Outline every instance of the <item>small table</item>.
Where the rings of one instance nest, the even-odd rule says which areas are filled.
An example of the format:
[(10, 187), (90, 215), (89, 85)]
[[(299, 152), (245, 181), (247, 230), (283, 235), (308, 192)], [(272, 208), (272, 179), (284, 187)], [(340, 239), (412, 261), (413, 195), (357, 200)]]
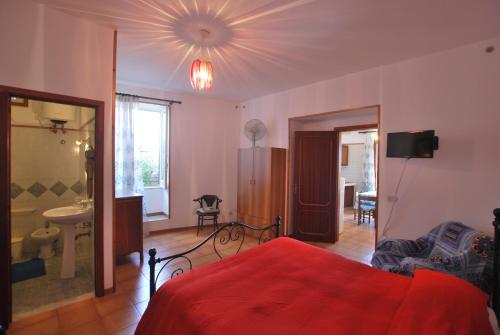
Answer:
[(360, 221), (361, 214), (361, 210), (360, 201), (363, 200), (368, 201), (372, 201), (376, 203), (377, 199), (377, 192), (375, 191), (366, 191), (368, 192), (363, 192), (358, 194), (357, 205), (358, 203), (358, 224)]

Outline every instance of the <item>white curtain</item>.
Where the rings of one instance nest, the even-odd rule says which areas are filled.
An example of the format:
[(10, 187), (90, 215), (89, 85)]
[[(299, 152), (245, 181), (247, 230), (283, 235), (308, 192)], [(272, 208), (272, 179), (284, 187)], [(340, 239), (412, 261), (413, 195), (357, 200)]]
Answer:
[(138, 161), (138, 149), (134, 144), (134, 119), (135, 115), (134, 111), (138, 109), (139, 103), (138, 98), (129, 96), (117, 96), (116, 106), (115, 123), (115, 184), (117, 192), (133, 192), (143, 194), (144, 189), (141, 166)]
[(361, 186), (361, 192), (374, 191), (375, 189), (375, 162), (374, 151), (375, 139), (376, 133), (365, 133), (364, 150), (362, 169), (362, 174), (363, 180)]
[(169, 155), (168, 145), (168, 141), (170, 134), (169, 135), (170, 112), (170, 105), (166, 105), (164, 109), (161, 114), (161, 121), (163, 125), (161, 129), (161, 139), (160, 144), (161, 142), (160, 155), (160, 181), (161, 185), (163, 185), (165, 189), (169, 190), (168, 180), (167, 175), (168, 177), (168, 171), (169, 167), (168, 164), (169, 160), (168, 153)]

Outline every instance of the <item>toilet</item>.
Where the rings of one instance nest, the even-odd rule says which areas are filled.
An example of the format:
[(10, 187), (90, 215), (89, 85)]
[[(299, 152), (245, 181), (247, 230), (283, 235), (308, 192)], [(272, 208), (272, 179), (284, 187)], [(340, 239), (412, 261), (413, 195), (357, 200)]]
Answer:
[(21, 259), (22, 255), (22, 250), (24, 237), (12, 237), (11, 240), (11, 256), (15, 262), (20, 259)]
[(59, 227), (51, 226), (53, 227), (40, 228), (34, 231), (31, 235), (32, 240), (39, 244), (40, 252), (39, 257), (45, 259), (52, 258), (55, 254), (53, 247), (53, 242), (58, 238), (60, 231)]

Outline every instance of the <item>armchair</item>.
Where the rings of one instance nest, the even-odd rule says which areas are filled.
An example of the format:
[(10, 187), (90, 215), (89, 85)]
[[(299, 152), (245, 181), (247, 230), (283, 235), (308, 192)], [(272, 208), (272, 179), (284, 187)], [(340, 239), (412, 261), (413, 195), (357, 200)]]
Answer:
[(375, 267), (383, 270), (411, 276), (418, 269), (428, 269), (447, 273), (462, 278), (487, 291), (489, 278), (492, 274), (493, 260), (493, 242), (491, 238), (480, 232), (457, 222), (448, 222), (440, 225), (431, 230), (428, 234), (414, 241), (408, 240), (389, 239), (380, 241), (377, 245), (371, 263)]

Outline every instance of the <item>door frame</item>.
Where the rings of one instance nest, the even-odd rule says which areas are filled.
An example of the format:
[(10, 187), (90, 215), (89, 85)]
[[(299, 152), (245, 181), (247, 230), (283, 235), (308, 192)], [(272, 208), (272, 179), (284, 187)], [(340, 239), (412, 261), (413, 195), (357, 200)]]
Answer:
[(104, 173), (104, 102), (71, 96), (50, 93), (0, 85), (0, 218), (0, 256), (0, 274), (0, 296), (7, 297), (0, 306), (0, 328), (6, 329), (12, 320), (12, 294), (11, 271), (11, 228), (10, 213), (11, 205), (10, 182), (10, 148), (11, 118), (10, 97), (14, 96), (48, 102), (76, 105), (95, 109), (95, 143), (96, 159), (94, 205), (94, 215), (95, 253), (94, 257), (95, 273), (95, 295), (99, 297), (104, 295), (104, 270), (103, 213), (104, 185), (103, 181)]
[[(376, 186), (377, 192), (375, 210), (375, 233), (376, 231), (375, 238), (375, 245), (377, 244), (378, 238), (378, 229), (379, 207), (379, 184), (380, 162), (380, 141), (377, 146), (377, 151), (376, 178)], [(380, 133), (380, 127), (378, 123), (376, 124), (365, 124), (349, 126), (339, 127), (334, 127), (335, 131), (338, 131), (339, 135), (339, 146), (342, 147), (341, 138), (342, 132), (357, 131), (365, 130), (370, 129), (377, 129), (377, 135), (381, 134)], [(339, 210), (342, 204), (338, 204), (337, 210)], [(337, 173), (340, 173), (339, 168), (339, 164), (337, 167)]]
[[(292, 173), (292, 165), (295, 163), (291, 161), (291, 157), (293, 144), (294, 137), (291, 131), (292, 123), (294, 121), (298, 121), (312, 117), (321, 116), (333, 116), (339, 113), (354, 112), (367, 109), (376, 109), (377, 121), (377, 128), (379, 135), (378, 156), (379, 158), (377, 164), (377, 190), (380, 190), (379, 186), (380, 182), (380, 148), (381, 110), (381, 104), (374, 104), (372, 105), (368, 105), (343, 109), (327, 112), (302, 115), (288, 118), (288, 144), (287, 157), (286, 180), (285, 208), (284, 231), (285, 236), (289, 235), (289, 227), (293, 226), (293, 211), (290, 213), (290, 199), (293, 199), (293, 189), (290, 188), (290, 182), (293, 178)], [(379, 192), (377, 192), (377, 206), (375, 222), (375, 246), (378, 240), (379, 203), (380, 197)], [(345, 129), (349, 130), (349, 127), (362, 127), (367, 125), (351, 125), (353, 126), (337, 127), (331, 130)], [(340, 195), (337, 187), (337, 202), (336, 207), (338, 212), (340, 205), (339, 201)], [(336, 169), (340, 169), (339, 163)], [(340, 171), (337, 170), (337, 176)], [(341, 144), (339, 140), (339, 147)]]

